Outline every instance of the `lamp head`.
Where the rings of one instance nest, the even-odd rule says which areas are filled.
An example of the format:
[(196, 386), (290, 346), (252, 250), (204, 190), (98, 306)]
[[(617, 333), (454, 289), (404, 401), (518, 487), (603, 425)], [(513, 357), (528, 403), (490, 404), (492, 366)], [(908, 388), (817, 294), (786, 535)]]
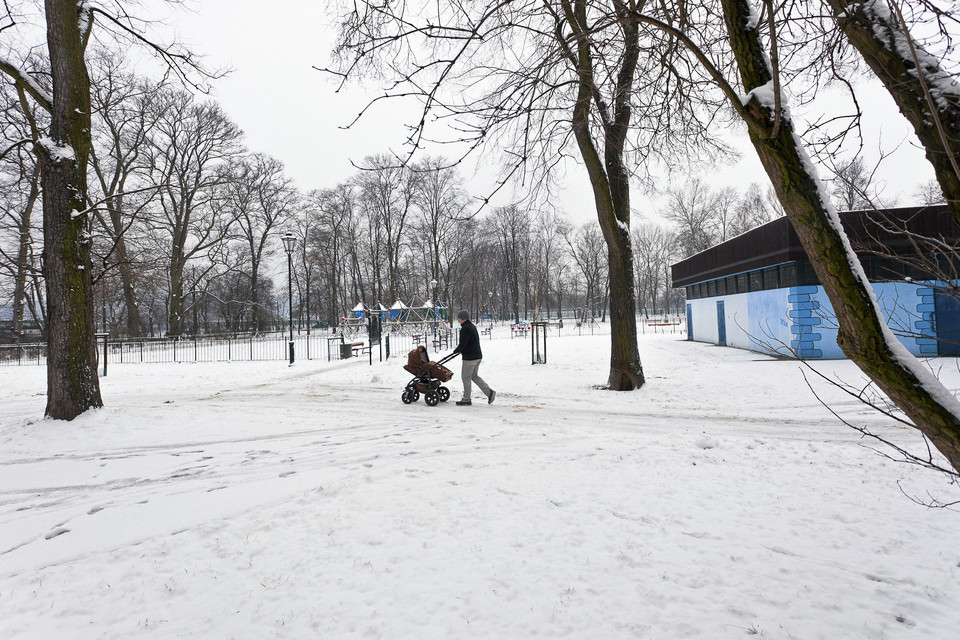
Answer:
[(284, 247), (287, 254), (292, 254), (296, 245), (296, 237), (292, 232), (288, 231), (281, 237)]

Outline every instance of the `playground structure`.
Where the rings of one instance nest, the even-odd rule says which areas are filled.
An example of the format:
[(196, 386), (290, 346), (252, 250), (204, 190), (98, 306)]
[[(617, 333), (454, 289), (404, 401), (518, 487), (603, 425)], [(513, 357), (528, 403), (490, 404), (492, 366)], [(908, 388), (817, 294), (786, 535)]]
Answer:
[(399, 299), (388, 309), (379, 301), (371, 307), (367, 307), (362, 300), (345, 316), (341, 318), (340, 331), (346, 335), (355, 335), (368, 332), (371, 323), (378, 323), (383, 331), (399, 335), (431, 333), (435, 334), (444, 330), (449, 319), (448, 306), (441, 301), (427, 298), (421, 306), (409, 306)]

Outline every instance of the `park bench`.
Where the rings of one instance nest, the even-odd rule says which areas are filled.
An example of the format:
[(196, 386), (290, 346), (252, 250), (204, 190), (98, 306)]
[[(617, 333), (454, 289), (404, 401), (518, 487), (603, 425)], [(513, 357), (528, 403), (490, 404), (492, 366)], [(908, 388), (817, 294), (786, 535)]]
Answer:
[(365, 344), (361, 342), (351, 343), (351, 347), (353, 352), (353, 356), (356, 357), (360, 354), (369, 353), (371, 348), (370, 346)]

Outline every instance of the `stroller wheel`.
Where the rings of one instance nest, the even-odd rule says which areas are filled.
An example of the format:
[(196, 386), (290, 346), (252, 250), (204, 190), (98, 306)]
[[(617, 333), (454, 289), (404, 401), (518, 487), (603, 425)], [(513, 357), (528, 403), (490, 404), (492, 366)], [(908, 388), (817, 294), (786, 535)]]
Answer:
[(410, 404), (415, 401), (411, 392), (407, 390), (402, 392), (401, 398), (404, 404)]
[(419, 391), (415, 390), (411, 391), (411, 398), (412, 398), (411, 402), (415, 402), (419, 400), (420, 396), (420, 395)]
[(440, 401), (440, 396), (438, 392), (434, 391), (430, 391), (425, 394), (425, 401), (428, 406), (436, 406)]
[(439, 397), (440, 401), (444, 402), (448, 401), (450, 397), (450, 393), (449, 389), (441, 385), (437, 390)]

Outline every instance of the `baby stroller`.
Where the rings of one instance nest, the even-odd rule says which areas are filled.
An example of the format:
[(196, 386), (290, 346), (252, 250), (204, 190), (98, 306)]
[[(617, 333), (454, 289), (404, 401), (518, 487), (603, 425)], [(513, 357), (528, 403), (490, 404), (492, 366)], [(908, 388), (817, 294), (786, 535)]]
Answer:
[(425, 346), (422, 345), (408, 353), (408, 362), (403, 368), (415, 376), (406, 386), (400, 398), (406, 405), (418, 401), (422, 392), (427, 406), (436, 406), (441, 401), (446, 402), (450, 396), (450, 391), (441, 384), (450, 380), (453, 376), (453, 372), (442, 365), (457, 356), (456, 352), (437, 362), (430, 361)]

